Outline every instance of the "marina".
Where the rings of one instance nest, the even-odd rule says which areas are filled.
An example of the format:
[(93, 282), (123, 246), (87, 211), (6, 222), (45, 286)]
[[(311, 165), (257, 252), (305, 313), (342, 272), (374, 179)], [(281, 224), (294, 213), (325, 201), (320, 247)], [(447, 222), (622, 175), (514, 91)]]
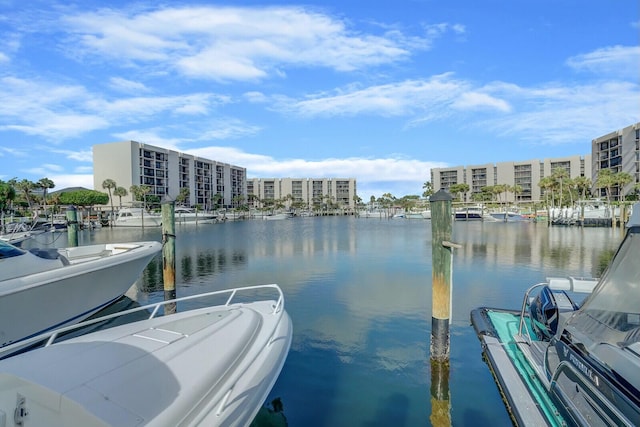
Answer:
[[(285, 296), (294, 331), (288, 358), (265, 403), (279, 398), (289, 425), (322, 426), (429, 425), (433, 403), (430, 397), (429, 336), (431, 324), (431, 225), (429, 221), (374, 220), (347, 216), (343, 217), (304, 217), (281, 221), (235, 221), (178, 228), (176, 240), (176, 290), (178, 297), (248, 285), (277, 282)], [(528, 286), (551, 276), (598, 277), (622, 239), (619, 228), (548, 227), (545, 223), (462, 221), (454, 223), (452, 240), (462, 246), (454, 251), (452, 300), (450, 377), (448, 384), (448, 414), (451, 425), (510, 425), (511, 421), (479, 348), (477, 337), (469, 320), (469, 312), (479, 306), (518, 307)], [(121, 241), (161, 240), (160, 228), (104, 228), (80, 231), (79, 245)], [(141, 278), (125, 295), (140, 305), (164, 299), (161, 257), (156, 257), (146, 268)], [(67, 241), (43, 235), (24, 242), (24, 246), (64, 245)]]

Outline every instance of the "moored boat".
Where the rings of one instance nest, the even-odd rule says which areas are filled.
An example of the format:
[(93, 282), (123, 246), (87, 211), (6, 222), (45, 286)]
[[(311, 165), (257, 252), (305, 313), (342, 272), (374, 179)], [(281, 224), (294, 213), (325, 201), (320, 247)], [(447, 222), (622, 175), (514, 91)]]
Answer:
[[(35, 337), (29, 341), (34, 344), (46, 341), (45, 346), (0, 361), (0, 413), (11, 414), (16, 425), (79, 426), (249, 426), (274, 384), (285, 362), (292, 340), (292, 323), (284, 307), (284, 297), (278, 285), (262, 285), (190, 296), (136, 308)], [(64, 334), (122, 316), (130, 316), (137, 313), (147, 313), (149, 318), (64, 339)], [(216, 305), (209, 305), (212, 297), (225, 297)], [(275, 298), (265, 297), (263, 292), (275, 292)], [(254, 297), (250, 292), (260, 292), (261, 298)], [(180, 308), (169, 315), (171, 306)]]
[(162, 224), (162, 216), (154, 213), (147, 212), (142, 208), (121, 208), (118, 212), (113, 224), (116, 226), (127, 227), (160, 227)]
[(174, 214), (176, 224), (181, 224), (185, 225), (203, 223), (211, 223), (216, 222), (218, 216), (217, 213), (199, 211), (189, 208), (178, 206), (180, 207), (175, 207)]
[(280, 213), (276, 213), (264, 215), (263, 218), (265, 220), (283, 220), (293, 218), (293, 214), (290, 212), (282, 212)]
[[(633, 214), (627, 225), (627, 232), (608, 268), (599, 280), (553, 278), (533, 286), (525, 293), (520, 311), (488, 308), (479, 308), (471, 312), (471, 321), (482, 344), (483, 353), (515, 423), (519, 425), (611, 425), (634, 426), (640, 425), (640, 305), (640, 265), (637, 260), (640, 249), (640, 204), (636, 204)], [(576, 297), (577, 293), (584, 293), (588, 295), (582, 304)]]
[(161, 249), (160, 242), (113, 243), (55, 249), (33, 249), (27, 251), (0, 240), (0, 348), (21, 341), (50, 329), (78, 322), (91, 315), (123, 295), (138, 278), (149, 262)]

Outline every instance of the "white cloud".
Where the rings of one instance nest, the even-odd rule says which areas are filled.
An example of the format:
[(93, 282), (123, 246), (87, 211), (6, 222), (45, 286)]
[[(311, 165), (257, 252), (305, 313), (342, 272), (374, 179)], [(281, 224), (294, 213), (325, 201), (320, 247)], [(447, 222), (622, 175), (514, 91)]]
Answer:
[[(107, 9), (64, 17), (63, 27), (73, 36), (71, 49), (82, 49), (84, 55), (99, 55), (137, 64), (152, 64), (173, 67), (180, 72), (191, 77), (229, 81), (255, 80), (282, 75), (281, 66), (302, 67), (312, 66), (329, 68), (340, 71), (352, 71), (365, 67), (391, 63), (406, 59), (411, 53), (410, 49), (427, 48), (430, 43), (429, 38), (408, 37), (396, 30), (377, 35), (357, 32), (341, 19), (321, 12), (294, 6), (249, 8), (208, 6), (196, 7), (163, 8), (150, 11), (118, 11)], [(436, 30), (427, 37), (436, 37), (448, 29), (458, 33), (465, 30), (459, 25), (449, 26)]]
[(577, 55), (572, 57), (567, 60), (567, 65), (579, 71), (587, 71), (596, 74), (603, 75), (603, 77), (612, 76), (617, 76), (628, 77), (637, 80), (638, 76), (638, 69), (640, 62), (640, 46), (613, 46), (603, 48), (584, 54)]
[(352, 87), (335, 90), (333, 95), (324, 93), (310, 96), (302, 100), (293, 100), (281, 98), (278, 107), (281, 111), (307, 116), (335, 116), (364, 114), (386, 116), (412, 116), (425, 111), (438, 112), (438, 116), (443, 117), (450, 114), (450, 105), (460, 96), (472, 88), (468, 82), (454, 79), (452, 74), (448, 73), (421, 80), (409, 80), (364, 88)]
[(483, 109), (491, 108), (503, 112), (510, 112), (512, 109), (508, 102), (505, 101), (484, 93), (472, 92), (462, 93), (457, 99), (452, 102), (452, 107), (460, 110)]
[(128, 93), (132, 93), (147, 92), (151, 91), (143, 83), (137, 82), (119, 77), (113, 77), (109, 79), (109, 86), (113, 89), (119, 92)]
[(89, 132), (157, 118), (162, 114), (190, 116), (207, 115), (213, 108), (231, 102), (230, 96), (205, 93), (199, 93), (171, 96), (107, 98), (97, 94), (92, 94), (80, 85), (66, 85), (40, 81), (34, 81), (13, 77), (0, 78), (0, 130), (11, 130), (42, 137), (55, 142), (68, 138), (76, 137)]
[(476, 126), (484, 127), (503, 136), (512, 136), (522, 140), (527, 140), (542, 144), (551, 144), (583, 142), (588, 144), (595, 137), (636, 122), (638, 118), (638, 99), (640, 99), (640, 88), (638, 84), (612, 81), (569, 86), (557, 84), (552, 84), (536, 87), (522, 87), (511, 84), (495, 83), (482, 88), (486, 91), (496, 93), (508, 100), (514, 107), (511, 113), (475, 123)]
[(46, 177), (50, 179), (54, 182), (55, 186), (54, 192), (56, 190), (72, 187), (83, 187), (89, 189), (94, 189), (93, 180), (93, 173), (83, 174), (79, 173), (77, 174), (51, 174)]
[[(398, 197), (411, 194), (421, 195), (423, 191), (422, 186), (424, 182), (430, 180), (430, 169), (436, 167), (445, 167), (449, 165), (439, 162), (432, 162), (400, 157), (372, 158), (356, 158), (334, 159), (330, 158), (314, 161), (299, 159), (276, 159), (267, 155), (247, 153), (233, 147), (211, 146), (197, 149), (185, 150), (190, 154), (214, 160), (218, 160), (246, 167), (249, 177), (274, 178), (307, 178), (322, 177), (353, 178), (357, 180), (359, 197), (368, 199), (372, 195), (379, 197), (391, 188), (397, 191), (394, 195)], [(388, 189), (381, 192), (382, 187)]]

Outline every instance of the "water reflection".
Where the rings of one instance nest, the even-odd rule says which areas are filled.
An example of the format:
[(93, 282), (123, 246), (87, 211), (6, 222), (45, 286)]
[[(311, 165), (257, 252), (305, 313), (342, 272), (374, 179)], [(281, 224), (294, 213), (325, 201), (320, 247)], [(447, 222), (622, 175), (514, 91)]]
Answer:
[[(286, 307), (294, 323), (294, 336), (290, 355), (268, 401), (280, 396), (285, 403), (289, 425), (323, 426), (427, 425), (432, 414), (431, 386), (434, 382), (429, 364), (428, 345), (431, 316), (431, 225), (429, 221), (397, 220), (369, 220), (353, 218), (298, 218), (286, 221), (249, 221), (178, 228), (176, 242), (177, 296), (250, 284), (279, 283), (285, 293)], [(481, 359), (478, 341), (469, 324), (469, 310), (478, 306), (519, 307), (525, 288), (550, 276), (598, 276), (611, 251), (618, 247), (620, 233), (609, 229), (549, 228), (544, 224), (455, 222), (452, 241), (463, 245), (453, 253), (453, 311), (451, 321), (451, 356), (448, 374), (450, 400), (439, 399), (450, 411), (451, 425), (467, 425), (474, 420), (490, 421), (495, 425), (511, 424), (489, 373)], [(104, 229), (81, 235), (81, 244), (102, 241), (160, 240), (160, 231)], [(137, 301), (162, 297), (162, 261), (158, 257), (149, 264), (137, 286)]]

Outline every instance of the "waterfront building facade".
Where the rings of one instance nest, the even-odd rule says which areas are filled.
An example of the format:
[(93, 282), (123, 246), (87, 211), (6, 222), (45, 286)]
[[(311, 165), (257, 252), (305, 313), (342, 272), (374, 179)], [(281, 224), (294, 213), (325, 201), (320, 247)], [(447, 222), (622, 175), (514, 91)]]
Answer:
[[(613, 173), (625, 172), (632, 176), (632, 180), (621, 188), (618, 184), (611, 188), (611, 196), (612, 200), (620, 200), (622, 195), (628, 195), (634, 192), (634, 188), (640, 183), (640, 122), (621, 129), (592, 140), (592, 169), (596, 178), (599, 171), (609, 169)], [(592, 193), (604, 198), (606, 189), (597, 189), (594, 184), (592, 189)], [(593, 181), (595, 185), (595, 178)]]
[(431, 181), (434, 192), (443, 189), (448, 189), (455, 184), (465, 184), (469, 185), (469, 191), (462, 196), (464, 202), (470, 202), (474, 200), (474, 194), (482, 194), (482, 188), (498, 185), (507, 185), (511, 187), (519, 186), (521, 191), (517, 194), (511, 191), (502, 194), (503, 202), (530, 202), (542, 200), (542, 190), (538, 185), (542, 178), (552, 175), (553, 171), (558, 168), (562, 168), (566, 170), (568, 176), (572, 179), (579, 177), (591, 178), (591, 155), (579, 156), (575, 155), (561, 158), (537, 159), (525, 161), (516, 161), (484, 164), (468, 166), (458, 166), (447, 168), (431, 168)]
[[(232, 165), (134, 141), (124, 141), (93, 145), (94, 189), (102, 191), (102, 183), (107, 179), (113, 179), (118, 186), (126, 189), (129, 194), (122, 198), (123, 205), (131, 205), (134, 199), (129, 187), (144, 185), (150, 188), (149, 195), (157, 196), (162, 200), (166, 198), (175, 200), (183, 188), (188, 190), (187, 206), (197, 206), (201, 209), (210, 210), (220, 207), (232, 207), (246, 203), (246, 169), (238, 166)], [(112, 194), (113, 205), (119, 205), (120, 198)]]
[(281, 200), (287, 206), (299, 206), (304, 209), (312, 210), (322, 206), (330, 205), (340, 209), (355, 210), (356, 178), (254, 178), (247, 181), (247, 196), (251, 207), (260, 208), (265, 202)]

